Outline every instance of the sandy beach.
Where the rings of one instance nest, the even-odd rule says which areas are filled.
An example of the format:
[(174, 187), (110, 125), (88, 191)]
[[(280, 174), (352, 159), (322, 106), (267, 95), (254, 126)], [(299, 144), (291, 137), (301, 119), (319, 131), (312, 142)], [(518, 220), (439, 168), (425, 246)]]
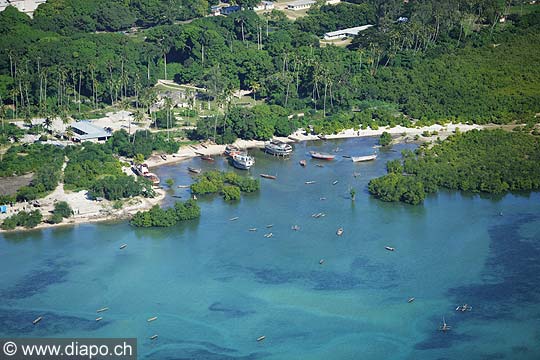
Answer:
[[(75, 214), (70, 218), (59, 224), (42, 223), (33, 229), (37, 229), (94, 222), (129, 218), (138, 211), (147, 210), (156, 204), (160, 204), (165, 197), (165, 190), (156, 188), (156, 197), (152, 198), (137, 197), (123, 200), (121, 209), (114, 209), (114, 202), (105, 200), (97, 201), (87, 199), (86, 191), (73, 192), (65, 191), (63, 184), (59, 184), (56, 190), (44, 198), (39, 200), (41, 207), (35, 208), (27, 203), (19, 203), (9, 209), (7, 214), (0, 214), (0, 222), (21, 210), (30, 211), (36, 209), (41, 210), (44, 220), (49, 217), (54, 207), (54, 203), (58, 201), (66, 201), (71, 207)], [(376, 130), (369, 129), (361, 130), (348, 129), (335, 134), (323, 136), (308, 134), (301, 128), (287, 138), (279, 137), (274, 138), (285, 142), (295, 142), (328, 139), (336, 139), (379, 136), (385, 131), (393, 135), (393, 142), (402, 142), (413, 141), (424, 142), (447, 138), (458, 129), (462, 132), (484, 128), (479, 125), (455, 124), (448, 124), (414, 128), (408, 128), (400, 126), (392, 127), (381, 127)], [(155, 154), (145, 161), (150, 168), (179, 162), (202, 155), (221, 155), (225, 150), (226, 145), (221, 145), (204, 143), (196, 145), (182, 146), (177, 153), (164, 155)], [(262, 148), (266, 142), (257, 140), (245, 140), (239, 139), (233, 144), (241, 149)], [(421, 136), (415, 140), (416, 135), (420, 135), (425, 132), (434, 132), (438, 134), (427, 137)], [(19, 228), (9, 231), (17, 231), (28, 230), (23, 228)], [(126, 173), (133, 175), (130, 169), (125, 168)], [(0, 229), (0, 233), (7, 231)]]

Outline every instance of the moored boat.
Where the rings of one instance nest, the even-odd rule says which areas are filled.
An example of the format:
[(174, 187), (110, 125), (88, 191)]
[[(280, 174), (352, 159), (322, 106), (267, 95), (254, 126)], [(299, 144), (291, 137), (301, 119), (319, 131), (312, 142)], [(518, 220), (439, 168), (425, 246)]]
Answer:
[(248, 170), (253, 166), (255, 162), (254, 158), (246, 154), (237, 154), (232, 157), (232, 160), (233, 166), (239, 169), (244, 170)]
[(324, 264), (325, 260), (324, 259), (320, 259), (319, 262), (320, 265)]
[(389, 246), (385, 246), (385, 249), (389, 251), (395, 251), (395, 248)]
[(322, 153), (313, 151), (310, 151), (310, 154), (313, 158), (323, 160), (333, 160), (335, 157), (335, 155)]
[(39, 323), (43, 318), (42, 316), (41, 316), (37, 318), (33, 321), (33, 325), (35, 325)]
[(127, 244), (122, 244), (120, 247), (121, 250), (126, 248), (127, 246)]
[(351, 159), (354, 162), (362, 162), (374, 160), (377, 158), (377, 154), (371, 154), (373, 155), (362, 156), (358, 156), (356, 157), (352, 156)]
[(215, 159), (210, 156), (204, 155), (200, 157), (202, 158), (201, 159), (206, 161), (210, 161), (213, 162), (214, 160)]
[(94, 320), (97, 322), (101, 321), (103, 318), (104, 317), (98, 317)]
[(109, 310), (109, 309), (108, 307), (104, 307), (104, 308), (99, 309), (95, 312), (99, 313), (104, 312)]
[(305, 184), (309, 184), (307, 185), (311, 184), (315, 184), (317, 182), (313, 181), (306, 181)]
[(273, 180), (277, 179), (277, 177), (272, 175), (266, 174), (260, 174), (261, 177), (269, 179), (273, 179)]
[(299, 163), (301, 166), (305, 167), (307, 165), (306, 160), (300, 160)]
[(336, 233), (338, 236), (342, 236), (343, 232), (344, 232), (343, 228), (340, 227), (336, 232)]
[(201, 169), (194, 168), (190, 167), (188, 167), (188, 171), (192, 173), (198, 174), (201, 173)]
[(148, 339), (153, 340), (154, 340), (158, 338), (158, 335), (156, 334), (154, 335), (153, 335)]
[(271, 141), (266, 143), (265, 146), (264, 151), (270, 154), (278, 156), (286, 156), (291, 154), (293, 150), (292, 146), (288, 144), (278, 140), (273, 140)]
[(336, 180), (334, 181), (333, 181), (332, 185), (335, 185), (340, 181)]
[(259, 342), (262, 341), (267, 337), (263, 336), (261, 336), (257, 338), (258, 343)]
[(159, 177), (155, 174), (149, 171), (148, 165), (143, 163), (144, 164), (137, 164), (132, 167), (133, 172), (137, 175), (149, 179), (153, 184), (154, 185), (159, 185), (160, 181)]
[(407, 302), (410, 303), (412, 303), (415, 299), (415, 297), (410, 297), (412, 298), (409, 298)]
[(155, 315), (154, 317), (152, 317), (148, 319), (147, 318), (147, 322), (152, 322), (158, 319), (157, 318)]
[(229, 156), (231, 157), (235, 155), (240, 154), (241, 152), (239, 148), (233, 145), (227, 145), (225, 149), (224, 154), (225, 156)]

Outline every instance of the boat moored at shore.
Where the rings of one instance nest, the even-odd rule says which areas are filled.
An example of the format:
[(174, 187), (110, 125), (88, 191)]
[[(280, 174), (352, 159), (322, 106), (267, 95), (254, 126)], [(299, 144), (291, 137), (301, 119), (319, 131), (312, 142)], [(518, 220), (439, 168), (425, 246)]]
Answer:
[(293, 150), (292, 146), (288, 144), (278, 140), (273, 140), (265, 144), (265, 146), (264, 151), (272, 155), (279, 156), (286, 156), (291, 154)]
[(160, 184), (160, 180), (158, 176), (155, 174), (149, 171), (148, 166), (147, 164), (137, 164), (132, 167), (133, 172), (137, 175), (141, 176), (149, 180), (153, 183), (154, 187)]
[(356, 156), (358, 157), (352, 156), (351, 159), (354, 162), (362, 162), (375, 160), (377, 158), (377, 154), (371, 154), (373, 155), (361, 156)]
[(253, 166), (255, 162), (254, 158), (246, 154), (238, 154), (233, 156), (232, 157), (232, 162), (233, 166), (239, 169), (244, 170), (248, 170)]

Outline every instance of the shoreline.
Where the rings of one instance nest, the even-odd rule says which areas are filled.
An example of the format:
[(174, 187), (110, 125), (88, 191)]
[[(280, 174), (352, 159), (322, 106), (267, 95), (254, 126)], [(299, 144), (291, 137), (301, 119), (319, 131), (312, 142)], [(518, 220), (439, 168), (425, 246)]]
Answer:
[[(137, 197), (123, 200), (128, 205), (116, 210), (114, 210), (112, 201), (98, 202), (86, 199), (83, 191), (76, 193), (64, 193), (63, 184), (59, 184), (56, 190), (39, 201), (48, 204), (38, 209), (46, 216), (52, 209), (55, 201), (67, 201), (78, 213), (58, 224), (51, 224), (43, 222), (33, 228), (18, 228), (11, 230), (0, 229), (0, 233), (11, 233), (45, 229), (56, 227), (129, 219), (136, 212), (150, 209), (154, 205), (160, 205), (166, 197), (166, 191), (160, 187), (156, 189), (156, 197), (152, 198)], [(420, 143), (432, 141), (438, 138), (444, 139), (451, 135), (458, 127), (461, 132), (485, 128), (479, 125), (450, 124), (443, 126), (438, 124), (419, 128), (408, 128), (400, 126), (390, 127), (381, 127), (377, 130), (367, 129), (361, 130), (347, 129), (336, 134), (319, 136), (305, 133), (301, 128), (286, 138), (282, 137), (274, 137), (274, 139), (289, 143), (318, 140), (330, 140), (379, 136), (385, 131), (393, 135), (392, 143), (398, 143), (411, 141)], [(183, 146), (174, 154), (166, 154), (164, 159), (158, 154), (153, 155), (145, 161), (149, 168), (159, 167), (165, 165), (170, 165), (197, 157), (201, 155), (213, 156), (223, 154), (226, 145), (209, 144), (204, 147), (200, 144)], [(266, 141), (258, 140), (246, 140), (238, 139), (232, 144), (242, 149), (263, 148)], [(427, 137), (420, 135), (426, 131), (432, 132), (436, 130), (437, 134)], [(18, 204), (18, 211), (27, 209), (27, 204)], [(16, 212), (12, 211), (2, 218), (12, 215)], [(83, 213), (79, 213), (79, 208), (84, 208)], [(421, 137), (415, 140), (416, 134)]]

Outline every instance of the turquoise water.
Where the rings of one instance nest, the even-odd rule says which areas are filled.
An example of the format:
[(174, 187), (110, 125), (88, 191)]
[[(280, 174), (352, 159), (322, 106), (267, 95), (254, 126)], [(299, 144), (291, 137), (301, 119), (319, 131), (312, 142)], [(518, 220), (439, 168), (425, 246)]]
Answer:
[[(201, 198), (202, 218), (167, 229), (134, 229), (126, 223), (92, 224), (0, 236), (0, 336), (29, 337), (138, 337), (140, 358), (157, 359), (540, 359), (540, 194), (512, 194), (497, 198), (448, 192), (429, 197), (422, 206), (383, 203), (368, 196), (366, 188), (370, 178), (383, 174), (386, 160), (397, 158), (401, 150), (412, 145), (396, 145), (392, 151), (381, 151), (376, 162), (356, 164), (340, 156), (369, 154), (377, 139), (366, 138), (329, 142), (296, 143), (294, 156), (288, 160), (274, 158), (259, 151), (251, 151), (257, 158), (251, 174), (267, 173), (279, 176), (277, 181), (261, 179), (261, 192), (245, 196), (236, 204), (224, 203), (220, 197)], [(175, 187), (192, 182), (186, 167), (230, 168), (220, 157), (213, 165), (196, 159), (156, 170), (161, 179), (173, 178), (176, 184), (170, 195), (189, 197), (189, 191)], [(309, 160), (306, 169), (297, 165), (309, 150), (330, 151), (341, 147), (335, 162)], [(464, 302), (474, 306), (470, 313), (457, 313), (454, 308)], [(453, 330), (447, 333), (436, 331), (444, 317)], [(95, 323), (96, 309), (108, 306), (101, 322)], [(349, 199), (349, 187), (357, 189), (356, 202)], [(42, 315), (44, 320), (34, 327), (31, 320)], [(344, 227), (344, 235), (338, 238), (336, 228)], [(395, 246), (396, 252), (385, 251), (384, 246)], [(150, 324), (145, 320), (153, 315), (159, 318)], [(316, 219), (310, 215), (321, 212), (327, 215)], [(270, 231), (275, 235), (269, 239), (262, 236)], [(121, 243), (128, 243), (127, 249), (118, 250)], [(297, 232), (290, 229), (295, 224), (302, 228)], [(265, 334), (265, 341), (257, 342), (256, 338)], [(158, 340), (147, 339), (157, 333)]]

